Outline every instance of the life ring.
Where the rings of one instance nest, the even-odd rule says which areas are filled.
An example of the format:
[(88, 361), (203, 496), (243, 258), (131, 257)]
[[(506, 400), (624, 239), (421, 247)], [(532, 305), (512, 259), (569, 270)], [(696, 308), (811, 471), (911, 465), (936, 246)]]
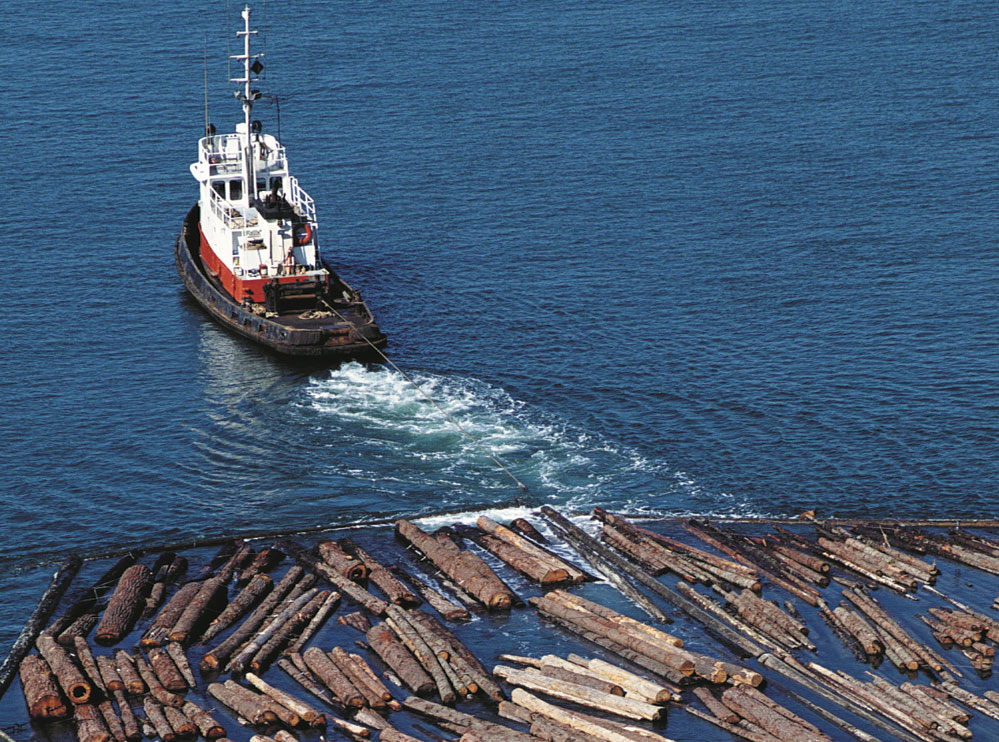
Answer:
[(311, 242), (313, 235), (311, 226), (307, 223), (304, 222), (297, 225), (293, 228), (293, 241), (296, 246), (303, 246)]
[(261, 276), (267, 276), (268, 274), (268, 269), (267, 265), (263, 264), (260, 264), (259, 268), (259, 272)]

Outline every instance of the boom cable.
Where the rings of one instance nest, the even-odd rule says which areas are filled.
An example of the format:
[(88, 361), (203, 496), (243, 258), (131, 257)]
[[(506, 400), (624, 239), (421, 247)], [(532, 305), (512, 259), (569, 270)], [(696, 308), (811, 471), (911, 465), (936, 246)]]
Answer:
[[(502, 461), (482, 444), (456, 419), (449, 413), (402, 369), (369, 340), (359, 333), (355, 333), (389, 365), (402, 376), (464, 435), (486, 456), (494, 462), (500, 470), (504, 472), (523, 491), (528, 491), (527, 486), (516, 477)], [(339, 319), (352, 326), (349, 320), (323, 299), (322, 301)]]

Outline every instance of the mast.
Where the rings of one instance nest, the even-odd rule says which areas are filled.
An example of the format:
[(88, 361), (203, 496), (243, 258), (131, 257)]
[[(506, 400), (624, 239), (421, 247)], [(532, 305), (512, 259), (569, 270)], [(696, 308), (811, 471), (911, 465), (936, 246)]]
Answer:
[(241, 61), (243, 65), (243, 77), (230, 78), (230, 82), (241, 83), (244, 90), (235, 92), (236, 98), (241, 101), (244, 112), (245, 134), (243, 149), (245, 188), (248, 203), (252, 205), (257, 197), (256, 181), (253, 163), (253, 152), (251, 126), (251, 113), (253, 102), (261, 97), (260, 90), (251, 89), (251, 83), (257, 82), (263, 67), (259, 60), (264, 54), (250, 54), (250, 36), (259, 32), (250, 28), (250, 8), (247, 4), (241, 14), (244, 21), (244, 31), (237, 31), (237, 36), (242, 36), (244, 43), (243, 54), (232, 55), (231, 58)]

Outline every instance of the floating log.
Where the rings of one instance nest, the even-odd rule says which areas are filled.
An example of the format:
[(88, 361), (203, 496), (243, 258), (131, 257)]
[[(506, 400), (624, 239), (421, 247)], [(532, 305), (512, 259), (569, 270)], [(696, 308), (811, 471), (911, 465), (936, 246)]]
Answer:
[(305, 574), (303, 569), (297, 565), (290, 568), (282, 579), (258, 606), (229, 637), (207, 653), (200, 662), (201, 672), (217, 672), (225, 665), (231, 655), (247, 641), (251, 639), (260, 627), (294, 586)]
[(366, 634), (367, 641), (371, 648), (400, 678), (411, 690), (419, 696), (426, 696), (433, 692), (436, 686), (433, 680), (426, 672), (405, 646), (398, 640), (389, 626), (384, 623), (379, 623), (371, 628)]
[(368, 577), (368, 569), (362, 562), (344, 551), (336, 541), (322, 541), (316, 547), (321, 559), (328, 565), (344, 577), (354, 582), (360, 582)]
[(386, 700), (381, 695), (379, 690), (371, 685), (366, 674), (360, 671), (348, 654), (342, 647), (334, 647), (328, 654), (329, 658), (348, 679), (353, 687), (364, 697), (365, 704), (372, 708), (383, 708), (387, 707)]
[(148, 662), (162, 685), (169, 691), (179, 693), (186, 691), (189, 685), (170, 655), (163, 648), (151, 648), (148, 653)]
[(371, 624), (367, 617), (362, 612), (355, 612), (338, 617), (337, 621), (341, 624), (355, 629), (365, 634), (371, 628)]
[(328, 691), (320, 686), (314, 676), (301, 659), (300, 655), (294, 654), (292, 656), (301, 662), (301, 667), (299, 663), (287, 658), (278, 659), (276, 664), (303, 688), (321, 700), (333, 707), (342, 711), (346, 708), (330, 695)]
[(185, 646), (193, 641), (195, 637), (200, 636), (200, 629), (209, 619), (210, 614), (218, 612), (226, 600), (228, 579), (220, 575), (205, 581), (185, 608), (168, 634), (168, 640), (178, 642)]
[(241, 542), (236, 550), (232, 555), (219, 569), (215, 576), (223, 582), (227, 584), (237, 572), (251, 562), (255, 555), (255, 551), (249, 543)]
[(126, 737), (124, 728), (110, 700), (105, 700), (98, 704), (98, 710), (99, 710), (111, 737), (116, 742), (126, 742)]
[(263, 599), (273, 588), (273, 579), (267, 574), (256, 574), (240, 592), (223, 610), (219, 615), (214, 618), (201, 636), (201, 641), (207, 643), (213, 639), (241, 618)]
[(162, 710), (168, 722), (179, 738), (192, 738), (197, 736), (198, 730), (194, 722), (187, 717), (181, 709), (175, 708), (168, 706), (164, 706)]
[(196, 582), (189, 582), (180, 588), (163, 607), (144, 634), (140, 641), (140, 646), (145, 648), (162, 646), (168, 639), (168, 634), (187, 607), (201, 589), (201, 584)]
[(310, 647), (302, 654), (302, 658), (308, 667), (338, 699), (344, 706), (356, 708), (364, 706), (365, 702), (363, 693), (354, 686), (349, 676), (344, 673), (329, 656), (317, 647)]
[(184, 679), (187, 685), (191, 688), (195, 688), (197, 684), (183, 647), (178, 642), (169, 642), (166, 646), (166, 650)]
[(394, 526), (396, 534), (428, 558), (439, 569), (458, 583), (491, 610), (508, 610), (515, 601), (515, 596), (484, 561), (473, 553), (445, 547), (440, 541), (427, 534), (406, 519), (399, 519)]
[[(635, 697), (653, 704), (663, 704), (672, 701), (679, 701), (679, 688), (666, 686), (661, 683), (654, 682), (599, 658), (587, 659), (571, 653), (566, 659), (571, 663), (621, 686), (625, 691), (627, 697)], [(550, 656), (544, 656), (543, 661), (548, 661)]]
[[(482, 719), (446, 706), (423, 699), (410, 696), (403, 701), (403, 706), (411, 712), (434, 719), (439, 724), (460, 733), (464, 730), (476, 730), (486, 734), (503, 735), (502, 739), (508, 742), (532, 742), (530, 735), (522, 733), (500, 724)], [(494, 741), (498, 737), (492, 736), (487, 738)]]
[(477, 526), (492, 537), (508, 544), (543, 564), (548, 566), (551, 571), (556, 573), (565, 572), (568, 580), (576, 584), (583, 582), (589, 577), (584, 571), (531, 541), (485, 516), (480, 516), (477, 520)]
[(79, 570), (82, 563), (80, 557), (72, 556), (64, 561), (57, 570), (24, 627), (0, 667), (0, 699), (5, 694), (18, 670), (21, 662), (30, 652), (42, 630), (51, 617), (69, 586)]
[(354, 668), (358, 674), (364, 676), (366, 683), (375, 691), (378, 696), (390, 706), (394, 710), (398, 710), (398, 704), (393, 698), (388, 688), (384, 685), (365, 660), (359, 655), (352, 653), (347, 653), (350, 659)]
[(56, 679), (47, 663), (40, 655), (30, 654), (22, 660), (19, 670), (22, 688), (28, 708), (29, 716), (32, 720), (48, 720), (63, 719), (69, 717), (69, 709), (62, 699)]
[(158, 703), (178, 708), (183, 705), (183, 697), (165, 689), (153, 670), (143, 657), (135, 650), (132, 659), (136, 670), (148, 689), (150, 694)]
[(223, 685), (234, 694), (241, 696), (247, 703), (270, 711), (276, 718), (289, 727), (297, 727), (303, 722), (297, 713), (275, 701), (269, 695), (259, 694), (230, 679), (225, 681)]
[(433, 617), (423, 611), (417, 609), (409, 612), (409, 616), (412, 622), (439, 636), (451, 650), (449, 660), (463, 676), (467, 676), (466, 685), (471, 692), (481, 691), (497, 702), (506, 698), (501, 687), (492, 680), (490, 675), (471, 651), (462, 643), (460, 639)]
[(58, 635), (57, 639), (58, 643), (66, 647), (72, 647), (74, 642), (77, 637), (81, 637), (85, 638), (98, 623), (99, 617), (97, 613), (87, 613), (80, 616), (64, 631)]
[(121, 719), (125, 737), (128, 742), (136, 742), (142, 738), (142, 734), (137, 720), (125, 696), (123, 690), (113, 690), (112, 693), (118, 708), (118, 712)]
[(238, 715), (248, 720), (251, 724), (261, 726), (276, 722), (278, 718), (274, 711), (228, 686), (218, 683), (210, 683), (207, 688), (208, 693), (225, 706)]
[(148, 594), (142, 611), (140, 615), (140, 619), (148, 619), (155, 615), (165, 597), (167, 586), (165, 582), (154, 582)]
[(469, 610), (449, 600), (416, 576), (407, 573), (400, 567), (395, 565), (389, 568), (393, 574), (404, 580), (435, 610), (448, 621), (467, 621), (470, 617)]
[(258, 552), (249, 565), (242, 569), (237, 579), (237, 585), (241, 586), (246, 584), (259, 574), (269, 572), (283, 560), (284, 555), (279, 549), (273, 548), (266, 548)]
[(107, 689), (104, 683), (96, 661), (86, 640), (82, 637), (75, 637), (74, 642), (74, 646), (78, 662), (83, 669), (92, 686), (98, 689), (102, 695), (107, 695)]
[(455, 693), (446, 673), (437, 656), (426, 643), (417, 630), (412, 627), (403, 610), (395, 606), (390, 606), (386, 622), (395, 632), (401, 641), (433, 679), (437, 687), (439, 698), (446, 704), (451, 704), (456, 700)]
[(312, 588), (301, 595), (279, 613), (245, 646), (233, 657), (229, 664), (229, 668), (232, 672), (241, 673), (251, 666), (251, 662), (264, 645), (275, 635), (281, 636), (281, 629), (301, 611), (319, 592), (317, 588)]
[[(76, 735), (78, 742), (108, 742), (111, 738), (102, 714), (96, 706), (88, 703), (74, 705), (73, 711)], [(172, 742), (167, 739), (163, 742)]]
[(258, 690), (300, 717), (303, 722), (314, 728), (326, 728), (326, 716), (299, 699), (267, 683), (253, 673), (247, 673), (245, 679)]
[(127, 569), (122, 575), (96, 629), (95, 640), (99, 643), (105, 645), (115, 644), (131, 631), (144, 606), (146, 595), (152, 584), (152, 575), (146, 565), (136, 564)]
[(150, 696), (147, 696), (143, 702), (143, 707), (147, 718), (155, 730), (156, 735), (164, 742), (174, 742), (178, 736), (167, 719), (163, 710), (163, 706)]
[(545, 702), (521, 688), (516, 688), (512, 693), (511, 699), (520, 706), (553, 720), (563, 725), (608, 742), (635, 742), (631, 737), (593, 722), (590, 718)]
[(36, 647), (48, 665), (66, 696), (74, 704), (86, 704), (90, 700), (92, 693), (91, 685), (85, 678), (64, 648), (57, 644), (51, 636), (42, 635), (37, 638)]
[(201, 736), (208, 740), (214, 740), (224, 737), (226, 733), (224, 727), (215, 720), (205, 709), (190, 701), (186, 701), (181, 708), (185, 715), (196, 725)]
[(391, 727), (385, 727), (380, 731), (379, 742), (421, 742), (421, 741), (411, 736)]
[(388, 603), (377, 597), (345, 577), (326, 563), (316, 558), (296, 543), (286, 540), (278, 543), (282, 549), (303, 565), (311, 569), (328, 581), (340, 592), (351, 600), (363, 606), (374, 615), (383, 616)]
[(348, 539), (341, 539), (337, 542), (346, 552), (360, 560), (368, 571), (368, 580), (376, 585), (393, 604), (409, 607), (416, 606), (422, 602), (420, 598), (412, 592), (366, 551)]
[(322, 606), (335, 594), (330, 591), (321, 591), (315, 593), (310, 600), (293, 613), (279, 627), (268, 626), (267, 633), (273, 631), (269, 639), (261, 645), (259, 649), (253, 656), (248, 666), (256, 672), (260, 672), (267, 668), (283, 647), (294, 639), (311, 621)]
[(131, 696), (137, 696), (142, 694), (146, 691), (146, 686), (135, 666), (133, 658), (124, 650), (118, 649), (115, 653), (114, 657), (116, 670), (118, 675), (124, 686), (125, 692)]
[(337, 609), (341, 599), (340, 593), (333, 591), (326, 591), (324, 599), (316, 612), (297, 638), (291, 643), (286, 651), (299, 652), (311, 638), (315, 635), (325, 622), (329, 615)]
[(539, 545), (549, 543), (548, 539), (538, 531), (536, 527), (524, 518), (515, 518), (509, 524), (510, 529), (530, 539)]
[(71, 607), (41, 633), (53, 637), (58, 637), (82, 615), (96, 613), (98, 604), (102, 597), (116, 585), (123, 572), (134, 564), (141, 552), (131, 551), (124, 555), (91, 586), (75, 593)]

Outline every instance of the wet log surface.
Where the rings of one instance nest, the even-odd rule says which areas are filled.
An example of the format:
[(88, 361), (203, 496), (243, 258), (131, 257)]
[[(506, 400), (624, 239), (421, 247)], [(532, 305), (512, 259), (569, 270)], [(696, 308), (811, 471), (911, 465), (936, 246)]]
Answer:
[[(674, 695), (695, 712), (714, 718), (715, 711), (726, 715), (718, 721), (732, 725), (733, 733), (763, 739), (766, 732), (759, 722), (769, 724), (772, 733), (797, 734), (796, 742), (805, 742), (817, 733), (806, 725), (814, 726), (824, 736), (834, 740), (921, 740), (927, 738), (966, 739), (969, 732), (977, 739), (999, 738), (999, 681), (989, 673), (999, 637), (999, 614), (991, 606), (999, 591), (999, 531), (976, 527), (951, 530), (930, 524), (912, 525), (888, 523), (806, 521), (738, 523), (713, 520), (695, 525), (727, 550), (721, 550), (684, 528), (681, 520), (642, 522), (629, 519), (640, 533), (656, 534), (647, 537), (666, 548), (674, 543), (687, 547), (686, 560), (708, 571), (709, 565), (734, 577), (762, 570), (776, 577), (775, 582), (762, 572), (761, 591), (723, 579), (710, 586), (701, 581), (683, 583), (685, 600), (692, 602), (694, 597), (717, 610), (709, 615), (754, 643), (753, 630), (766, 639), (778, 631), (796, 634), (799, 645), (779, 650), (761, 643), (764, 653), (758, 659), (733, 650), (692, 614), (674, 604), (667, 593), (651, 588), (649, 580), (677, 594), (680, 577), (670, 572), (641, 579), (622, 569), (617, 570), (674, 622), (670, 627), (653, 619), (607, 582), (566, 583), (566, 599), (549, 606), (555, 611), (562, 610), (561, 622), (542, 618), (533, 607), (492, 614), (480, 613), (470, 624), (459, 621), (467, 616), (436, 569), (424, 578), (425, 561), (394, 538), (389, 528), (377, 527), (344, 530), (300, 541), (306, 552), (322, 539), (343, 544), (345, 552), (357, 554), (354, 545), (385, 567), (398, 567), (452, 601), (453, 614), (444, 603), (425, 602), (419, 611), (405, 611), (406, 618), (435, 656), (450, 655), (452, 647), (435, 639), (421, 623), (426, 616), (463, 643), (475, 661), (487, 666), (486, 678), (496, 684), (490, 673), (503, 653), (515, 656), (529, 654), (539, 662), (552, 652), (577, 670), (549, 665), (550, 670), (536, 673), (555, 681), (585, 687), (620, 698), (644, 697), (644, 702), (667, 703)], [(620, 731), (622, 727), (567, 733), (550, 719), (540, 721), (536, 711), (509, 712), (518, 718), (507, 718), (496, 706), (496, 696), (482, 689), (470, 701), (459, 689), (479, 688), (470, 664), (454, 660), (445, 673), (448, 685), (456, 690), (454, 701), (457, 711), (504, 727), (489, 733), (509, 740), (534, 728), (546, 739), (589, 739), (583, 733), (602, 739), (619, 734), (630, 742), (653, 742), (664, 737), (714, 739), (724, 734), (709, 722), (690, 714), (671, 712), (662, 729), (646, 721), (617, 719), (634, 725), (639, 731)], [(439, 728), (407, 711), (391, 708), (413, 690), (394, 682), (398, 672), (367, 646), (370, 642), (364, 634), (335, 620), (354, 610), (372, 625), (380, 620), (360, 604), (336, 610), (299, 649), (321, 648), (325, 652), (341, 647), (349, 658), (356, 651), (371, 667), (391, 699), (384, 699), (384, 723), (421, 742), (442, 738), (453, 739), (466, 734), (488, 734), (481, 729), (463, 731), (443, 725)], [(113, 709), (121, 719), (121, 731), (108, 724), (110, 716), (98, 691), (90, 703), (106, 729), (94, 733), (135, 740), (139, 724), (134, 715), (145, 716), (144, 706), (148, 692), (141, 683), (138, 695), (126, 696), (127, 672), (121, 672), (111, 658), (118, 649), (130, 650), (150, 627), (155, 617), (140, 618), (129, 632), (109, 648), (90, 642), (101, 682), (108, 686)], [(633, 647), (637, 646), (647, 652), (645, 630), (633, 625), (612, 625), (608, 616), (591, 613), (583, 634), (569, 627), (579, 616), (566, 612), (579, 609), (572, 601), (580, 598), (607, 607), (643, 625), (683, 639), (685, 650), (691, 650), (695, 671), (678, 685), (670, 686), (670, 675), (657, 674)], [(179, 550), (175, 559), (152, 551), (138, 562), (150, 566), (150, 575), (164, 585), (164, 600), (158, 614), (170, 606), (184, 585), (177, 585), (179, 574), (168, 580), (169, 572), (180, 562), (190, 563), (190, 573), (204, 581), (221, 570), (229, 572), (229, 586), (235, 595), (239, 592), (238, 579), (266, 549), (258, 545), (259, 553), (244, 549), (240, 567), (233, 548), (208, 571), (213, 549)], [(185, 681), (183, 689), (174, 677), (172, 697), (166, 688), (155, 692), (162, 700), (191, 702), (209, 710), (234, 742), (245, 742), (261, 731), (274, 738), (277, 728), (264, 729), (240, 726), (239, 713), (222, 704), (207, 689), (214, 677), (194, 672), (194, 687)], [(290, 660), (282, 659), (260, 676), (263, 681), (306, 702), (340, 722), (344, 713), (350, 718), (349, 707), (335, 701), (332, 705), (313, 695), (284, 671), (288, 668), (301, 674)], [(545, 591), (469, 538), (457, 550), (472, 554), (524, 598), (541, 598)], [(578, 548), (536, 515), (526, 521), (543, 532), (540, 537), (523, 535), (531, 528), (513, 527), (508, 529), (535, 544), (546, 540), (545, 548), (575, 564), (585, 563)], [(0, 699), (0, 727), (12, 732), (15, 724), (26, 724), (29, 714), (23, 690), (28, 681), (14, 680), (23, 689)], [(203, 645), (193, 639), (185, 652), (196, 668), (212, 647), (236, 633), (253, 610), (252, 606)], [(72, 740), (72, 722), (49, 722), (32, 730), (26, 727), (12, 737), (39, 742), (44, 739), (60, 742)], [(615, 678), (586, 675), (593, 661), (603, 661), (621, 671), (629, 671), (654, 687), (639, 691), (640, 681), (631, 690)], [(83, 616), (101, 620), (105, 611), (102, 601), (108, 600), (122, 573), (134, 564), (126, 564), (101, 598), (85, 602), (82, 613), (77, 609), (72, 621), (64, 621), (58, 637)], [(95, 585), (115, 565), (110, 561), (86, 563), (78, 579), (84, 585)], [(384, 590), (370, 575), (376, 570), (370, 565), (365, 602), (372, 598), (391, 603), (393, 589), (386, 581)], [(78, 656), (72, 635), (66, 634), (69, 661), (86, 680), (85, 656)], [(454, 540), (447, 534), (434, 534), (430, 527), (423, 529), (439, 548), (454, 556)], [(599, 533), (603, 524), (587, 517), (573, 517), (571, 521), (592, 536)], [(600, 545), (632, 568), (641, 570), (641, 565), (612, 543)], [(734, 725), (729, 714), (736, 713), (723, 702), (723, 695), (734, 687), (744, 689), (729, 695), (730, 702), (757, 721), (741, 716)], [(753, 682), (753, 673), (763, 674), (767, 684), (759, 686), (764, 698), (754, 697), (742, 687)], [(64, 597), (54, 615), (71, 614), (82, 594)], [(295, 562), (290, 559), (272, 568), (271, 584), (280, 582)], [(580, 713), (582, 708), (567, 701), (529, 691), (548, 703)], [(423, 691), (439, 704), (441, 683), (428, 678), (430, 685)], [(194, 583), (179, 601), (181, 614), (202, 584)], [(876, 616), (878, 606), (890, 621), (879, 623), (851, 598), (851, 594)], [(254, 639), (265, 623), (262, 619), (258, 626), (246, 634), (233, 650)], [(697, 668), (707, 675), (726, 676), (726, 683), (713, 686), (697, 672)], [(806, 724), (790, 721), (782, 712), (768, 706), (771, 701), (803, 720)], [(842, 637), (854, 635), (862, 661), (855, 656)], [(513, 686), (500, 679), (497, 697), (509, 696)], [(606, 722), (614, 717), (592, 710), (582, 714)], [(465, 518), (455, 533), (475, 526), (476, 516)], [(419, 594), (412, 582), (393, 574), (410, 593)], [(709, 710), (703, 694), (710, 687), (716, 711)], [(282, 612), (287, 596), (274, 604), (268, 616)], [(545, 683), (528, 672), (527, 682), (544, 689)], [(73, 711), (60, 688), (57, 695), (72, 716)], [(678, 683), (683, 671), (666, 667)], [(830, 614), (842, 632), (837, 634), (827, 621)], [(915, 662), (916, 672), (898, 670), (898, 661), (904, 668)], [(376, 725), (369, 723), (371, 738), (377, 739)], [(51, 571), (43, 577), (38, 593), (49, 580)], [(180, 617), (178, 612), (168, 624), (168, 632)], [(224, 690), (229, 674), (217, 679)], [(813, 606), (802, 595), (822, 600)], [(714, 558), (695, 557), (695, 549)], [(626, 534), (629, 529), (619, 523), (615, 528)], [(731, 553), (737, 553), (751, 564), (737, 560)], [(499, 519), (495, 522), (505, 527), (514, 525)], [(372, 696), (363, 694), (366, 704), (372, 704)], [(135, 676), (134, 660), (126, 660)], [(881, 645), (891, 645), (892, 657)], [(244, 687), (242, 697), (254, 691)], [(634, 652), (631, 660), (621, 651)], [(374, 602), (380, 613), (388, 610)], [(148, 662), (152, 664), (155, 653), (149, 653)], [(590, 677), (591, 686), (579, 681)], [(625, 696), (612, 692), (619, 687)], [(784, 584), (797, 588), (790, 592)], [(935, 636), (947, 641), (943, 646)]]

